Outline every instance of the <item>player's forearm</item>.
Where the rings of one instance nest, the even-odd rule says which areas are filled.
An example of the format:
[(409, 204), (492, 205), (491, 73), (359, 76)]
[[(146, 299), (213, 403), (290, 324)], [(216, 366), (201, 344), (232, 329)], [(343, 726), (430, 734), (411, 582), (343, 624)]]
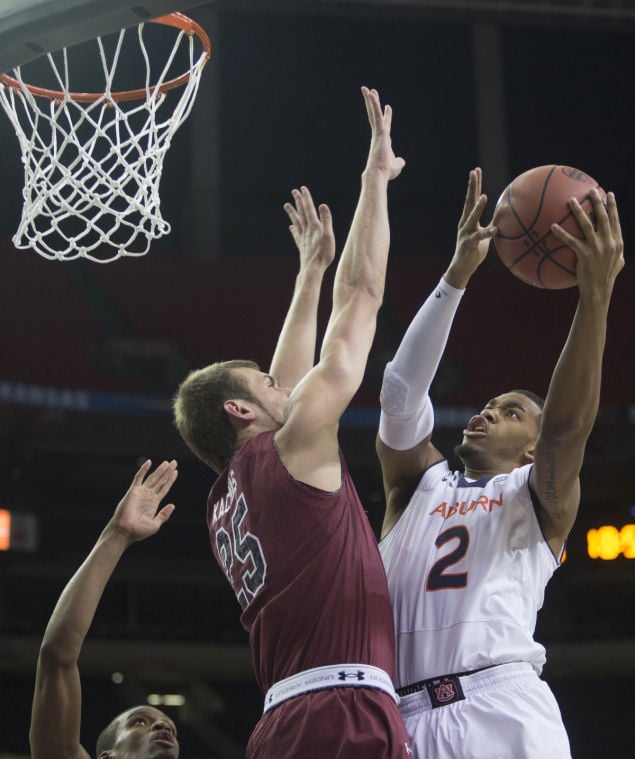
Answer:
[(443, 276), (444, 281), (455, 289), (461, 290), (465, 290), (472, 276), (478, 267), (474, 265), (471, 261), (459, 260), (453, 259), (447, 269)]
[(392, 393), (390, 383), (385, 380), (382, 389), (382, 404), (389, 413), (398, 413), (390, 409), (396, 405), (390, 396), (401, 392), (403, 408), (398, 412), (405, 415), (413, 412), (416, 406), (420, 405), (428, 393), (442, 357), (457, 309), (464, 291), (453, 287), (443, 277), (416, 314), (409, 326), (398, 348), (394, 358), (386, 367), (386, 377), (398, 377), (402, 387), (400, 392), (396, 387)]
[(58, 601), (45, 631), (42, 643), (42, 649), (49, 661), (55, 660), (61, 665), (73, 664), (77, 659), (105, 587), (129, 542), (123, 534), (110, 528), (106, 528), (87, 558), (66, 586)]
[(311, 266), (298, 274), (291, 303), (279, 337), (271, 364), (270, 372), (281, 387), (294, 388), (298, 383), (313, 366), (315, 359), (317, 332), (317, 318), (320, 293), (325, 270), (323, 267)]
[(360, 195), (351, 226), (342, 254), (335, 278), (333, 301), (333, 313), (334, 317), (345, 306), (354, 293), (369, 300), (375, 312), (379, 310), (384, 294), (386, 270), (390, 241), (390, 232), (388, 214), (387, 188), (389, 179), (385, 172), (377, 168), (366, 169), (362, 175)]
[(583, 446), (594, 424), (599, 404), (603, 357), (606, 335), (608, 299), (586, 302), (581, 299), (578, 305), (569, 335), (554, 371), (545, 402), (541, 425), (541, 436), (553, 438), (564, 443), (578, 439)]
[(380, 170), (367, 168), (362, 175), (362, 186), (359, 200), (349, 234), (335, 276), (333, 306), (320, 353), (320, 360), (330, 376), (336, 377), (340, 398), (349, 400), (360, 385), (376, 329), (376, 318), (383, 298), (390, 233), (388, 224), (387, 191), (388, 177)]
[(392, 361), (386, 365), (380, 395), (381, 410), (379, 430), (380, 439), (387, 445), (396, 450), (406, 450), (412, 448), (432, 433), (434, 422), (434, 415), (429, 396), (429, 390), (444, 351), (455, 314), (464, 291), (451, 287), (443, 277), (415, 316), (408, 328)]

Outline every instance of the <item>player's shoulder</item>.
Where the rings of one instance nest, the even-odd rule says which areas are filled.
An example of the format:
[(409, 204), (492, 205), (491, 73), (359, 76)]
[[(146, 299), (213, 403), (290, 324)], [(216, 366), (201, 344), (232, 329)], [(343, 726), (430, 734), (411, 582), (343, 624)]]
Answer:
[(534, 465), (531, 463), (514, 469), (510, 472), (506, 474), (500, 474), (493, 478), (493, 482), (497, 484), (502, 484), (507, 483), (511, 487), (523, 487), (528, 485), (531, 473)]
[(451, 486), (456, 485), (461, 475), (460, 471), (452, 471), (446, 458), (442, 458), (429, 465), (424, 471), (421, 477), (420, 482), (419, 489), (425, 490), (429, 490), (439, 486)]

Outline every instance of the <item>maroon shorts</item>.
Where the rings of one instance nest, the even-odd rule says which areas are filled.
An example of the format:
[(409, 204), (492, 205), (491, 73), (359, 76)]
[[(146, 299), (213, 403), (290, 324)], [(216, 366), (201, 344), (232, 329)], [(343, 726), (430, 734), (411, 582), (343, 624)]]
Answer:
[(414, 759), (404, 724), (396, 704), (388, 694), (374, 689), (344, 687), (313, 692), (292, 698), (263, 715), (251, 735), (246, 753), (247, 759), (395, 759)]

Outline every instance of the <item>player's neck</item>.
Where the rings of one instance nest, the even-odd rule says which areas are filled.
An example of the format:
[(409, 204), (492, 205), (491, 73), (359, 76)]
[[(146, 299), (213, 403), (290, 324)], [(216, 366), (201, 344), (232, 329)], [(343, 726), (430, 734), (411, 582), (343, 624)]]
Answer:
[(502, 468), (498, 468), (494, 469), (490, 468), (481, 469), (473, 468), (466, 468), (464, 471), (463, 476), (467, 479), (476, 481), (486, 477), (491, 477), (500, 474), (508, 473), (512, 469)]
[(490, 477), (502, 474), (507, 474), (520, 465), (516, 462), (512, 461), (483, 461), (473, 460), (467, 461), (463, 460), (464, 470), (464, 477), (474, 480), (478, 480), (485, 477)]
[(463, 465), (464, 471), (463, 473), (466, 478), (476, 480), (501, 474), (508, 474), (514, 469), (522, 465), (517, 458), (503, 455), (496, 455), (491, 451), (477, 450), (473, 447), (461, 445), (455, 448), (455, 454), (459, 459)]
[(271, 431), (276, 431), (281, 426), (275, 423), (275, 420), (264, 419), (266, 420), (258, 420), (254, 421), (247, 426), (240, 430), (237, 436), (236, 443), (235, 453), (245, 444), (250, 440), (261, 434), (262, 432)]

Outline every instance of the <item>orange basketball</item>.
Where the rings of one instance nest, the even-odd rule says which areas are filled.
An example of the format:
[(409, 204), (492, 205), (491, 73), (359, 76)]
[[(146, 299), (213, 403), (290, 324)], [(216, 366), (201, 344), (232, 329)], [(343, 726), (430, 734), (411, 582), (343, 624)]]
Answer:
[(606, 194), (594, 179), (582, 171), (571, 167), (558, 165), (545, 165), (528, 170), (514, 179), (501, 194), (495, 209), (492, 222), (498, 229), (494, 242), (497, 253), (507, 268), (522, 281), (533, 286), (548, 289), (562, 289), (576, 285), (576, 254), (551, 232), (551, 224), (556, 222), (575, 237), (582, 238), (582, 232), (568, 205), (568, 199), (575, 197), (589, 216), (593, 219), (590, 192), (595, 187), (606, 200)]

